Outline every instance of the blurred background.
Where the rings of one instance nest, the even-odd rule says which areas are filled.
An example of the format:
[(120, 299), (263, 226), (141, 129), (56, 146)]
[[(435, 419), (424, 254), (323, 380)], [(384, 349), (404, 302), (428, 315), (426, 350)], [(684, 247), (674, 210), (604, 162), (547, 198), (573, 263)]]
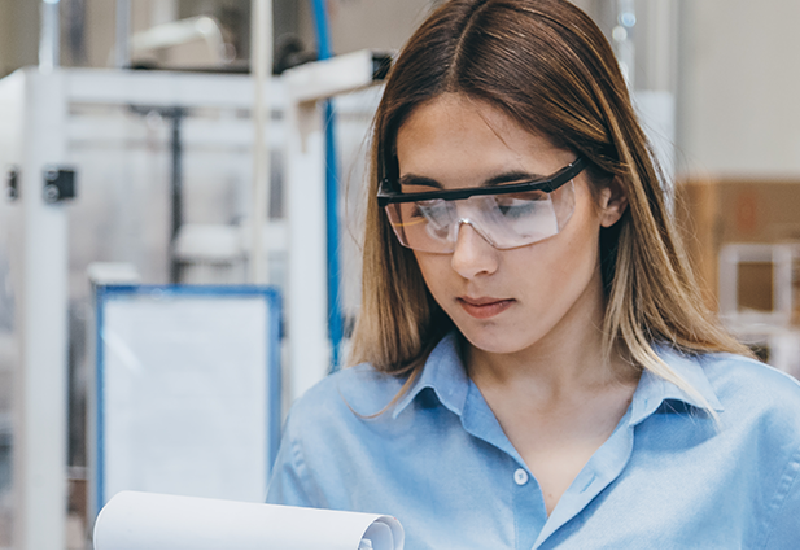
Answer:
[[(425, 0), (0, 0), (0, 170), (5, 174), (0, 207), (0, 549), (88, 548), (94, 514), (92, 453), (100, 434), (92, 423), (97, 411), (95, 288), (106, 283), (153, 285), (270, 285), (285, 297), (283, 335), (292, 340), (292, 322), (321, 327), (297, 349), (281, 339), (282, 411), (312, 382), (343, 365), (359, 299), (358, 229), (371, 118), (380, 95), (381, 68), (439, 1)], [(800, 106), (799, 3), (792, 0), (575, 0), (597, 23), (614, 47), (643, 122), (670, 182), (674, 215), (685, 232), (688, 250), (707, 303), (767, 363), (800, 377)], [(29, 492), (56, 495), (55, 545), (35, 546), (36, 519), (28, 512)], [(363, 69), (336, 66), (337, 74), (354, 74), (352, 84), (339, 85), (325, 72), (306, 81), (301, 70), (367, 49), (370, 65)], [(62, 476), (38, 478), (27, 475), (41, 466), (37, 438), (53, 442)], [(54, 415), (36, 418), (44, 395), (58, 396)], [(35, 359), (45, 349), (54, 360)]]

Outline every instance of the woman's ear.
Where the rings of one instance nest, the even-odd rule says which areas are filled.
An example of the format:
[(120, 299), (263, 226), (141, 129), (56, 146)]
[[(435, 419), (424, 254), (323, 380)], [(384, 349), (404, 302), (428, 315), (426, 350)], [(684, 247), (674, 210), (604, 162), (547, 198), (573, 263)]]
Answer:
[(620, 183), (616, 175), (605, 188), (601, 190), (601, 201), (600, 218), (601, 226), (607, 228), (613, 226), (623, 215), (628, 204), (628, 200)]

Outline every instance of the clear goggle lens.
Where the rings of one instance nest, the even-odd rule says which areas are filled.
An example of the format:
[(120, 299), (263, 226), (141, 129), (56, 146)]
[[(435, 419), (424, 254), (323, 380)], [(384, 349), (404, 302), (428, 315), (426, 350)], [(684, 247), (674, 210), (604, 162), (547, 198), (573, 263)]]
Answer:
[(574, 210), (575, 201), (572, 180), (550, 193), (538, 190), (528, 192), (474, 196), (456, 200), (435, 199), (392, 203), (385, 206), (389, 220), (397, 237), (402, 245), (415, 250), (434, 253), (450, 253), (454, 251), (460, 226), (468, 224), (496, 249), (511, 249), (535, 243), (556, 235), (566, 226)]

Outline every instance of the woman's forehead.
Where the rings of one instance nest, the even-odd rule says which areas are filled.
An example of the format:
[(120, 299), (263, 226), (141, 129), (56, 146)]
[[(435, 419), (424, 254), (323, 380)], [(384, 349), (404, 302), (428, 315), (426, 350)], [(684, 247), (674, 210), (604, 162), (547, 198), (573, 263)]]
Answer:
[(547, 138), (524, 127), (500, 109), (488, 102), (471, 98), (462, 94), (446, 93), (419, 105), (410, 113), (398, 130), (396, 145), (396, 152), (401, 175), (411, 172), (433, 176), (437, 174), (485, 177), (495, 172), (515, 170), (541, 174), (553, 173), (574, 159), (574, 153), (557, 147)]

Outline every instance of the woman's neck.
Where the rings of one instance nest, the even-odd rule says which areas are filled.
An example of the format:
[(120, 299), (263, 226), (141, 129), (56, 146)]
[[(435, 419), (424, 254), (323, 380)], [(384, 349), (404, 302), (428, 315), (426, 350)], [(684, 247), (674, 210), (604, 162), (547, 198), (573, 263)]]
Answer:
[(603, 340), (603, 324), (605, 304), (599, 272), (597, 279), (588, 285), (584, 293), (562, 319), (542, 338), (529, 347), (511, 354), (498, 354), (482, 351), (467, 343), (465, 358), (469, 375), (481, 390), (487, 386), (516, 388), (543, 394), (542, 398), (551, 399), (560, 396), (596, 390), (611, 385), (631, 383), (638, 379), (638, 372), (614, 349), (606, 353)]

